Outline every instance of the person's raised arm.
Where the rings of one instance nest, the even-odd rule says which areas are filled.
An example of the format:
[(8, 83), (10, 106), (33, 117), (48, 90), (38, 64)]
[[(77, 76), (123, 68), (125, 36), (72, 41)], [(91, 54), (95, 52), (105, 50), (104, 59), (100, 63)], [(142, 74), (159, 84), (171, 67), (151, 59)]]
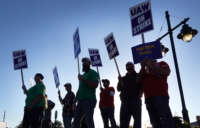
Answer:
[(27, 95), (28, 92), (25, 85), (23, 85), (22, 88), (25, 95)]
[(140, 63), (141, 67), (140, 71), (141, 72), (137, 73), (137, 77), (136, 81), (137, 83), (141, 83), (143, 79), (144, 78), (146, 73), (145, 68), (146, 65), (144, 61), (143, 61)]
[(58, 90), (58, 97), (61, 104), (63, 105), (63, 100), (60, 93), (60, 90)]
[(120, 91), (123, 89), (123, 80), (121, 76), (118, 76), (118, 79), (117, 90)]

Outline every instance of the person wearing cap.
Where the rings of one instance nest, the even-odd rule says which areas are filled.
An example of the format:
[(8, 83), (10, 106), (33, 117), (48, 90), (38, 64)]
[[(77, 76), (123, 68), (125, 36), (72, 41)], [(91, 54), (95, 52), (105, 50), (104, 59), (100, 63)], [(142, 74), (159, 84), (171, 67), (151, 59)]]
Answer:
[(102, 80), (104, 88), (101, 87), (100, 90), (101, 90), (100, 95), (100, 99), (99, 106), (104, 125), (104, 128), (109, 128), (109, 120), (111, 124), (111, 128), (116, 128), (117, 126), (116, 127), (116, 122), (114, 116), (114, 98), (115, 90), (114, 88), (109, 86), (110, 85), (110, 81), (108, 79), (104, 79)]
[(170, 73), (170, 69), (167, 63), (164, 61), (157, 62), (157, 60), (153, 60), (146, 58), (141, 62), (141, 69), (139, 75), (141, 77), (139, 77), (142, 82), (142, 86), (143, 86), (142, 90), (144, 94), (146, 107), (148, 111), (150, 120), (151, 123), (154, 128), (174, 128), (174, 126), (172, 114), (170, 109), (169, 102), (168, 86), (167, 79)]
[(123, 77), (120, 76), (118, 77), (119, 81), (117, 87), (117, 89), (120, 93), (121, 104), (120, 113), (120, 128), (128, 128), (129, 126), (130, 120), (132, 116), (134, 120), (133, 128), (141, 128), (141, 96), (140, 98), (141, 87), (137, 81), (137, 74), (135, 70), (134, 65), (132, 62), (127, 62), (126, 65), (127, 74)]
[(24, 114), (22, 126), (24, 127), (22, 128), (29, 128), (29, 127), (33, 128), (37, 128), (41, 127), (41, 124), (44, 113), (45, 107), (45, 87), (42, 81), (44, 78), (42, 74), (41, 73), (37, 73), (34, 78), (36, 85), (27, 90), (24, 84), (22, 87), (23, 89), (27, 97), (26, 96), (25, 105)]
[(64, 126), (64, 128), (71, 128), (73, 115), (74, 115), (75, 103), (75, 95), (72, 91), (71, 89), (72, 87), (71, 83), (66, 83), (65, 85), (64, 83), (65, 90), (66, 88), (67, 93), (64, 98), (63, 100), (60, 93), (60, 89), (58, 92), (59, 100), (60, 102), (63, 106), (63, 110), (62, 114)]
[(98, 85), (99, 76), (97, 72), (90, 68), (90, 66), (91, 62), (89, 58), (83, 58), (82, 61), (82, 69), (84, 73), (83, 75), (78, 74), (79, 86), (76, 96), (78, 102), (77, 105), (75, 113), (74, 122), (74, 128), (80, 128), (80, 121), (83, 116), (85, 117), (86, 124), (88, 128), (94, 128), (94, 121), (93, 119), (94, 111), (96, 104), (96, 89)]

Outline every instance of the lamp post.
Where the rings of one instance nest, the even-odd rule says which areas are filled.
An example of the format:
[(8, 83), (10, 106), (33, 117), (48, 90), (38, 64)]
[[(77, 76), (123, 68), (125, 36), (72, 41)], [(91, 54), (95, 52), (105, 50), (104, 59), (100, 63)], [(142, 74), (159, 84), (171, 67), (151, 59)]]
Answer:
[(168, 11), (166, 11), (166, 16), (168, 27), (169, 34), (170, 38), (171, 44), (173, 55), (174, 61), (176, 72), (178, 84), (180, 94), (182, 106), (182, 112), (184, 121), (186, 121), (189, 125), (190, 128), (190, 122), (187, 109), (185, 103), (183, 91), (182, 86), (180, 75), (178, 64), (177, 59), (176, 53), (175, 49), (173, 36), (173, 32), (171, 28), (170, 18), (169, 17)]
[[(177, 62), (177, 56), (176, 56), (175, 46), (174, 46), (173, 31), (180, 26), (184, 24), (183, 29), (181, 30), (181, 34), (178, 35), (178, 37), (179, 39), (184, 38), (186, 34), (187, 35), (187, 37), (191, 37), (191, 38), (197, 34), (197, 30), (192, 30), (191, 27), (189, 27), (186, 25), (186, 23), (189, 20), (189, 18), (187, 18), (180, 22), (179, 24), (174, 27), (174, 28), (171, 28), (171, 23), (170, 22), (169, 14), (168, 11), (165, 12), (166, 15), (167, 24), (168, 24), (168, 32), (156, 40), (160, 40), (169, 34), (170, 37), (170, 42), (171, 42), (172, 52), (173, 53), (173, 59), (174, 59), (175, 69), (176, 69), (177, 81), (178, 81), (178, 87), (179, 87), (180, 97), (181, 97), (181, 103), (182, 103), (182, 114), (183, 114), (183, 119), (184, 119), (184, 121), (186, 121), (188, 123), (188, 125), (190, 127), (190, 120), (189, 120), (188, 111), (187, 111), (186, 105), (185, 105), (184, 94), (183, 94), (182, 83), (181, 83), (180, 72), (179, 72), (178, 62)], [(187, 39), (187, 42), (191, 41), (191, 39), (186, 38)], [(188, 30), (187, 28), (189, 28)], [(185, 29), (184, 31), (183, 29)], [(188, 36), (189, 34), (190, 36)], [(186, 29), (187, 29), (187, 32)], [(189, 30), (190, 29), (190, 31)], [(187, 28), (186, 28), (187, 27)], [(183, 40), (184, 40), (184, 39)]]

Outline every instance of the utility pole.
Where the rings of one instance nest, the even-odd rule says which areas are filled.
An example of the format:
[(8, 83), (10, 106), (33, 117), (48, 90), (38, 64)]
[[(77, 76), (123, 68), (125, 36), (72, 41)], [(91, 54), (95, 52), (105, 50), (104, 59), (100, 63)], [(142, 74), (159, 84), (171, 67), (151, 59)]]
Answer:
[(3, 118), (3, 122), (5, 122), (5, 119), (6, 111), (4, 111)]

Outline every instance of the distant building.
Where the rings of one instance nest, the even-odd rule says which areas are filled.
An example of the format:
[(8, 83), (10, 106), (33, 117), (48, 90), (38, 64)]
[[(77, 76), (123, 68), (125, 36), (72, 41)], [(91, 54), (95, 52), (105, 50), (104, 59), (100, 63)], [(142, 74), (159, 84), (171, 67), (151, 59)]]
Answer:
[(0, 128), (7, 128), (7, 123), (5, 122), (0, 122)]

